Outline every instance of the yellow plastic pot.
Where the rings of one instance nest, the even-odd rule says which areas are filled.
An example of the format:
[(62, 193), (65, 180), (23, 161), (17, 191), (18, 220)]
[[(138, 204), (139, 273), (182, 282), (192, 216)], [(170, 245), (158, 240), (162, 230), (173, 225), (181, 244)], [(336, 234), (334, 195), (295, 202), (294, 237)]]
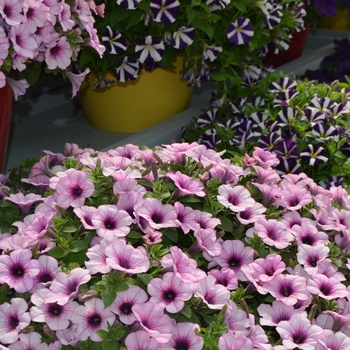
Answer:
[(325, 17), (320, 20), (317, 25), (318, 28), (343, 31), (350, 31), (350, 22), (348, 10), (339, 10), (336, 15), (332, 17)]
[[(84, 82), (79, 92), (79, 97), (81, 105), (89, 124), (96, 128), (107, 131), (130, 133), (138, 132), (181, 112), (187, 108), (189, 104), (193, 88), (189, 88), (186, 81), (180, 79), (179, 73), (182, 67), (182, 59), (180, 56), (174, 64), (178, 69), (169, 69), (157, 68), (151, 72), (143, 70), (137, 80), (124, 83), (117, 83), (107, 88), (98, 89), (93, 86), (95, 82), (93, 76), (88, 76)], [(107, 78), (112, 80), (115, 78), (111, 75)]]

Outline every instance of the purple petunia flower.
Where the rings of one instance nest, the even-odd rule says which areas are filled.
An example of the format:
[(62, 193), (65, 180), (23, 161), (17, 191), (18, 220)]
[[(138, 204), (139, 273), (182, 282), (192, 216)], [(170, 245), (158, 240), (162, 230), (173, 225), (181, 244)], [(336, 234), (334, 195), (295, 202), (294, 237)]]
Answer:
[(246, 44), (251, 38), (254, 34), (250, 19), (248, 18), (242, 17), (230, 24), (226, 32), (229, 41), (238, 45)]
[(157, 62), (161, 61), (162, 58), (165, 50), (165, 47), (163, 42), (156, 38), (151, 36), (147, 36), (138, 43), (135, 48), (136, 57), (140, 63), (150, 63)]
[(314, 2), (316, 7), (322, 15), (328, 17), (332, 17), (336, 15), (337, 13), (337, 6), (338, 0), (315, 0)]
[(177, 16), (180, 9), (180, 2), (177, 0), (152, 0), (150, 4), (150, 9), (152, 13), (153, 20), (156, 22), (161, 22), (165, 24), (169, 24), (175, 22)]
[(105, 31), (101, 38), (107, 50), (110, 54), (117, 55), (121, 54), (126, 51), (127, 47), (126, 41), (123, 39), (121, 35), (117, 30), (113, 29), (109, 26), (107, 26)]

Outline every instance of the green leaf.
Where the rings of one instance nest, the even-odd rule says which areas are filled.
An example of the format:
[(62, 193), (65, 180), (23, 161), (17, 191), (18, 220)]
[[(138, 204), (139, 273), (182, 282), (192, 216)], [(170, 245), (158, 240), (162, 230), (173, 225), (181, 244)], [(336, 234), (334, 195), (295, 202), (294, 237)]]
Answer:
[(240, 12), (245, 13), (247, 12), (247, 9), (245, 5), (243, 4), (245, 3), (239, 2), (232, 2), (231, 4), (239, 10)]
[(126, 290), (130, 287), (129, 286), (126, 282), (122, 281), (121, 281), (115, 286), (114, 290), (117, 292), (121, 292)]
[(109, 336), (109, 332), (105, 331), (107, 330), (100, 329), (96, 331), (96, 333), (100, 338), (104, 340), (108, 340)]
[(137, 182), (141, 185), (151, 188), (153, 187), (153, 182), (150, 181), (150, 180), (142, 178), (143, 179), (137, 179)]
[(127, 237), (128, 238), (138, 239), (142, 237), (143, 236), (140, 232), (131, 230), (128, 234)]
[(116, 298), (116, 292), (112, 290), (104, 290), (103, 292), (102, 290), (101, 297), (103, 302), (105, 306), (106, 307), (110, 306), (114, 301)]
[(217, 71), (219, 72), (214, 72), (210, 73), (211, 80), (212, 79), (216, 81), (224, 81), (226, 78), (226, 74), (223, 73), (223, 72)]
[(135, 26), (140, 23), (142, 16), (142, 12), (141, 12), (137, 10), (132, 10), (134, 11), (130, 11), (130, 14), (127, 26), (126, 25), (126, 29), (130, 29), (130, 28)]
[(73, 226), (68, 226), (64, 228), (63, 231), (65, 233), (73, 233), (77, 231), (77, 228)]
[(163, 231), (163, 235), (172, 241), (172, 242), (177, 243), (178, 241), (178, 232), (174, 229), (166, 229)]
[(57, 246), (53, 248), (48, 252), (48, 255), (53, 257), (57, 259), (58, 259), (62, 258), (66, 256), (66, 251), (61, 248), (60, 246)]
[(189, 7), (187, 9), (188, 25), (191, 24), (195, 17), (196, 17), (197, 13), (195, 10)]
[(79, 252), (88, 248), (88, 243), (86, 241), (76, 240), (77, 241), (73, 241), (71, 245), (71, 249), (70, 250), (75, 253)]
[(153, 278), (151, 275), (147, 274), (140, 274), (136, 277), (141, 280), (141, 282), (147, 286), (148, 284)]
[(220, 219), (221, 223), (221, 224), (217, 226), (222, 230), (232, 233), (233, 231), (233, 227), (232, 220), (231, 220), (227, 217), (221, 216), (217, 218)]
[(102, 349), (105, 350), (115, 350), (119, 349), (119, 345), (114, 341), (110, 341), (108, 342), (103, 342), (102, 345)]
[(185, 305), (183, 309), (182, 309), (180, 313), (185, 316), (185, 317), (189, 319), (189, 317), (190, 319), (192, 314), (191, 307), (189, 305)]

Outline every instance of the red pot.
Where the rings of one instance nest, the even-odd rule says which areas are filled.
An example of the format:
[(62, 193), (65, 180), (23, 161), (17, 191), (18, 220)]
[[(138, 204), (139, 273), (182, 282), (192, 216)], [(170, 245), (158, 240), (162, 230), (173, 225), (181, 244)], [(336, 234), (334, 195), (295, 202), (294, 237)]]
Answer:
[(306, 25), (305, 30), (298, 32), (294, 32), (291, 40), (289, 44), (289, 48), (285, 51), (281, 51), (277, 54), (274, 53), (274, 50), (270, 49), (262, 61), (265, 67), (269, 67), (276, 68), (291, 61), (300, 57), (306, 44), (307, 39), (310, 28), (310, 25)]
[(4, 168), (8, 142), (9, 141), (9, 137), (11, 121), (12, 110), (13, 100), (13, 93), (11, 88), (9, 84), (6, 84), (4, 88), (0, 88), (0, 173), (4, 172)]

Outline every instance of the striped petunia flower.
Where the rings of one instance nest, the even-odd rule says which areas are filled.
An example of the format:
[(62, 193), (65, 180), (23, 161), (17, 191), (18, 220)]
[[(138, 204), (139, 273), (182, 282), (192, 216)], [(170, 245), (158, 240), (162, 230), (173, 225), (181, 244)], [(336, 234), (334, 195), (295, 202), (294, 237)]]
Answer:
[(192, 26), (185, 26), (178, 28), (173, 34), (173, 36), (171, 40), (171, 43), (174, 48), (182, 50), (183, 49), (189, 46), (193, 43), (195, 34), (195, 28)]
[(116, 68), (115, 74), (118, 82), (125, 82), (130, 80), (134, 80), (138, 78), (140, 70), (140, 63), (135, 59), (129, 57), (125, 57), (119, 64)]
[(206, 45), (203, 51), (203, 58), (205, 61), (209, 61), (212, 62), (217, 58), (218, 54), (222, 52), (223, 48), (219, 45), (209, 45), (211, 46)]
[(147, 36), (138, 43), (135, 48), (135, 52), (138, 60), (142, 63), (148, 63), (157, 62), (161, 61), (162, 58), (165, 50), (165, 47), (163, 42), (156, 38), (151, 36)]
[(102, 38), (103, 43), (110, 54), (116, 55), (121, 54), (126, 51), (127, 47), (126, 41), (123, 39), (121, 35), (117, 30), (113, 29), (109, 26), (107, 26)]
[(160, 22), (166, 24), (172, 23), (175, 22), (177, 16), (180, 9), (180, 2), (177, 0), (152, 0), (150, 4), (150, 9), (152, 13), (154, 22)]
[(324, 155), (326, 155), (325, 151), (323, 147), (319, 147), (315, 150), (314, 145), (310, 144), (309, 144), (306, 149), (302, 152), (300, 154), (301, 157), (304, 162), (312, 166), (314, 166), (318, 164), (328, 162), (328, 158)]
[(122, 7), (128, 10), (133, 10), (137, 9), (138, 5), (141, 1), (142, 0), (117, 0), (116, 3)]
[(229, 41), (238, 45), (246, 44), (251, 38), (254, 34), (254, 33), (251, 22), (249, 18), (242, 17), (238, 19), (235, 22), (231, 23), (226, 31), (227, 36)]

